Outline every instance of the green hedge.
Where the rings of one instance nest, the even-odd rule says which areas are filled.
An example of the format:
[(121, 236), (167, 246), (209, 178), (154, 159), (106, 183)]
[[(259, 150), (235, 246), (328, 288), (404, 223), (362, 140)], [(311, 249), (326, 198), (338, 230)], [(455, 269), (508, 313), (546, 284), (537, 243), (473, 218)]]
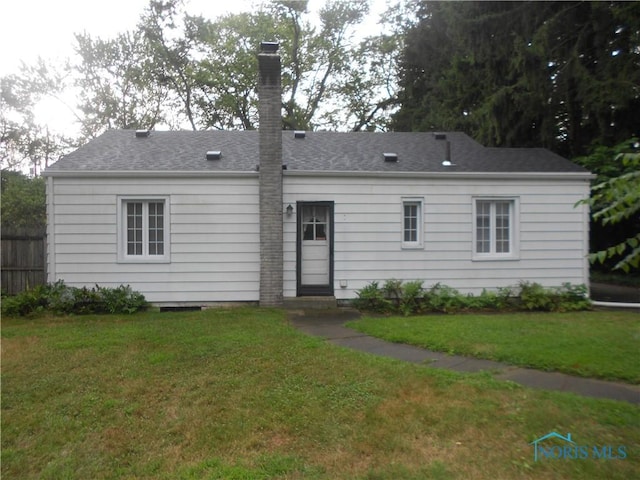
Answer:
[(357, 291), (358, 298), (353, 301), (353, 306), (360, 310), (381, 313), (400, 313), (406, 315), (434, 312), (451, 313), (466, 311), (551, 311), (558, 312), (590, 309), (591, 304), (586, 295), (587, 290), (584, 285), (575, 286), (567, 283), (558, 288), (546, 288), (537, 283), (522, 282), (515, 288), (501, 288), (496, 291), (483, 290), (479, 296), (463, 295), (454, 288), (438, 283), (428, 289), (424, 289), (422, 281), (403, 282), (400, 280), (392, 279), (386, 281), (382, 287), (376, 281)]
[(58, 314), (130, 314), (148, 308), (148, 303), (141, 293), (133, 291), (130, 286), (121, 286), (114, 288), (101, 287), (97, 285), (90, 289), (85, 287), (79, 288), (67, 286), (61, 281), (51, 284), (41, 285), (14, 296), (7, 296), (2, 299), (2, 314), (9, 316), (23, 316), (47, 312)]

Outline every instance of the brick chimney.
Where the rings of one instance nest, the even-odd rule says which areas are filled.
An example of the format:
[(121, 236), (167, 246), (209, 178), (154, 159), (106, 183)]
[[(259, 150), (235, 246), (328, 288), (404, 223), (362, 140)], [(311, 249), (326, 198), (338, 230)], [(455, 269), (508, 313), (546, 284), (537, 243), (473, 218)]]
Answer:
[(259, 115), (259, 157), (260, 163), (259, 180), (260, 222), (260, 287), (259, 302), (261, 306), (280, 306), (283, 301), (283, 233), (282, 190), (282, 125), (281, 112), (282, 104), (280, 56), (277, 52), (279, 44), (274, 42), (261, 42), (261, 51), (258, 56), (259, 66), (258, 105)]

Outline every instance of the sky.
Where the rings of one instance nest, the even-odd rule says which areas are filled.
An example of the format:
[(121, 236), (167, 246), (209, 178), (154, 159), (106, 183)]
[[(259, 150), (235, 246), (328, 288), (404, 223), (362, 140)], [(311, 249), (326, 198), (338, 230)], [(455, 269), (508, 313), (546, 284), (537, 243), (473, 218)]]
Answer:
[[(93, 37), (112, 38), (117, 34), (134, 28), (149, 0), (111, 0), (107, 1), (85, 0), (4, 0), (0, 20), (0, 76), (17, 72), (21, 60), (31, 64), (40, 56), (47, 59), (57, 59), (61, 61), (73, 55), (74, 33), (89, 32)], [(236, 12), (251, 9), (252, 0), (189, 0), (187, 12), (213, 18), (223, 13)]]

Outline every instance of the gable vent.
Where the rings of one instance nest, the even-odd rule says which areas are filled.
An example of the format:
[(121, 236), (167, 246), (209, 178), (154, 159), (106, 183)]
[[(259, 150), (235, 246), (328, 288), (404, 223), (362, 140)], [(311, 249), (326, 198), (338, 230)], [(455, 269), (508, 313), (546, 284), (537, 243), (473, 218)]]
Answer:
[(207, 152), (206, 153), (206, 159), (209, 160), (220, 160), (221, 156), (221, 151), (209, 151)]
[(437, 140), (446, 140), (447, 136), (446, 137), (446, 133), (434, 133), (434, 138)]
[(150, 135), (150, 131), (148, 130), (144, 130), (140, 129), (142, 130), (136, 130), (135, 133), (136, 138), (145, 138), (149, 136)]
[(397, 153), (383, 153), (384, 161), (387, 162), (398, 162), (398, 157)]
[(304, 139), (306, 136), (306, 131), (296, 130), (294, 132), (294, 138), (299, 139)]

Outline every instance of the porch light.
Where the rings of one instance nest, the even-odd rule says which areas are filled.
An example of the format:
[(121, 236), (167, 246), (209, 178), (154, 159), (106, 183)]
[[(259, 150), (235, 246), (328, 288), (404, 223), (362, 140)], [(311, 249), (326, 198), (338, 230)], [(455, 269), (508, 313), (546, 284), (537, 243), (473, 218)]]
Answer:
[(286, 212), (287, 216), (291, 216), (293, 213), (294, 208), (293, 207), (290, 203), (286, 208)]

